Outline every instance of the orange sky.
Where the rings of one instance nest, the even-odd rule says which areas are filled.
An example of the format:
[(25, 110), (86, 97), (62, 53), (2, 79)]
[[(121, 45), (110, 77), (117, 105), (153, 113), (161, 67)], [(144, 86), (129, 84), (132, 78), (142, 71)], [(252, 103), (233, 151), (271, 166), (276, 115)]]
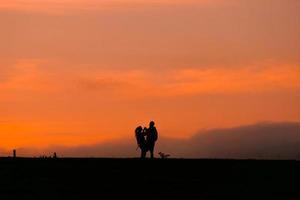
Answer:
[(0, 148), (7, 149), (25, 147), (45, 147), (51, 145), (62, 145), (73, 146), (85, 144), (94, 144), (116, 139), (132, 137), (134, 128), (138, 125), (147, 125), (148, 121), (154, 119), (161, 134), (166, 137), (190, 137), (199, 130), (243, 125), (264, 121), (300, 121), (300, 11), (300, 2), (292, 0), (205, 0), (201, 1), (167, 0), (25, 0), (2, 0), (0, 4)]

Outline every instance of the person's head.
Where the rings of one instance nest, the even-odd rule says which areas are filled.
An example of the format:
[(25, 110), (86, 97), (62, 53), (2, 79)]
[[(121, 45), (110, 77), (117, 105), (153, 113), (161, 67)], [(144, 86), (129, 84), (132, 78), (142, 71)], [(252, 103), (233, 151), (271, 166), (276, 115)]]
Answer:
[(150, 127), (154, 127), (155, 123), (154, 121), (151, 121), (149, 124)]
[(144, 129), (140, 126), (138, 126), (135, 131), (135, 133), (139, 133)]

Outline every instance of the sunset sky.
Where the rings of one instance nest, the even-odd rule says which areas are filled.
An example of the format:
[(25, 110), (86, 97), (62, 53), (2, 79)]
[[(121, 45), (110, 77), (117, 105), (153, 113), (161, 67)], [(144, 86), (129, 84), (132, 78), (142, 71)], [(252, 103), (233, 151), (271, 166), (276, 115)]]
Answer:
[(262, 122), (300, 122), (300, 1), (296, 0), (0, 0), (0, 149), (25, 148), (43, 148), (55, 145), (68, 146), (92, 145), (124, 138), (132, 141), (135, 127), (139, 125), (148, 125), (149, 120), (155, 120), (161, 137), (170, 138), (189, 138), (201, 130), (233, 127)]

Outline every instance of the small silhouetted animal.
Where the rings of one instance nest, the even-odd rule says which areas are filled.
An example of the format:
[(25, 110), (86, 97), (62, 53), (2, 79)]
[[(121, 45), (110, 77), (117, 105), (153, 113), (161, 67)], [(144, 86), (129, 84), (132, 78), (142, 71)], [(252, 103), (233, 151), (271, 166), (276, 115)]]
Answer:
[(170, 157), (170, 154), (166, 154), (161, 152), (158, 153), (162, 159), (166, 159)]

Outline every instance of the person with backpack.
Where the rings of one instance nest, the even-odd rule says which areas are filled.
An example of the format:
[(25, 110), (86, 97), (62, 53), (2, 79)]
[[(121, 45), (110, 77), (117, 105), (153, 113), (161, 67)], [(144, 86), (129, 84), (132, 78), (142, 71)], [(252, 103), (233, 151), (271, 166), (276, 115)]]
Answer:
[(147, 147), (145, 137), (145, 132), (142, 127), (143, 126), (138, 126), (135, 131), (135, 135), (138, 147), (141, 151), (141, 158), (145, 158), (146, 156), (147, 151)]
[(150, 156), (153, 160), (154, 156), (154, 152), (155, 144), (158, 139), (158, 134), (157, 130), (155, 126), (155, 122), (153, 121), (151, 121), (149, 125), (149, 128), (147, 129), (146, 136), (147, 151), (148, 149), (150, 152)]

